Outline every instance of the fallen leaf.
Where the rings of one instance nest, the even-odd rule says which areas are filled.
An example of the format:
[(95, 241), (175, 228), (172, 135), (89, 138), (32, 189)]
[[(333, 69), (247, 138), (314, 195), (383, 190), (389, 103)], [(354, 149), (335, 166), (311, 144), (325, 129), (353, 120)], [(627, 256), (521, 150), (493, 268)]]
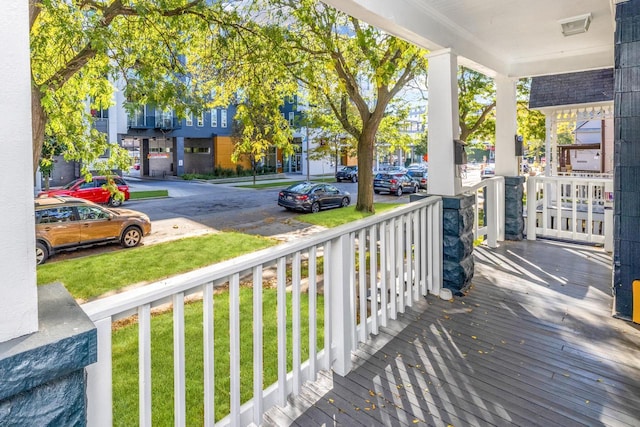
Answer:
[(471, 336), (471, 338), (475, 340), (476, 339), (478, 338), (475, 336)]
[(415, 424), (419, 423), (419, 420), (418, 419), (414, 419), (413, 422)]
[(328, 401), (330, 403), (334, 403), (334, 400), (331, 398), (329, 398)]

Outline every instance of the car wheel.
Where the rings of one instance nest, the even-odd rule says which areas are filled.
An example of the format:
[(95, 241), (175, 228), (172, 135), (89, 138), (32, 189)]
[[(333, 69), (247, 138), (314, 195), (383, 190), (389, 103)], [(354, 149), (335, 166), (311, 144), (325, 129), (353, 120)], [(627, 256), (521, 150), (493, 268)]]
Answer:
[(48, 250), (46, 246), (46, 245), (41, 242), (37, 241), (39, 242), (36, 242), (36, 264), (39, 265), (44, 264), (48, 257)]
[(352, 175), (351, 181), (354, 183), (358, 182), (357, 181), (357, 177), (355, 174), (353, 177)]
[(403, 192), (401, 185), (397, 190), (396, 189), (395, 195), (399, 197), (400, 196), (402, 196)]
[(337, 178), (336, 177), (336, 182), (339, 182), (337, 183), (341, 182), (341, 180)]
[(114, 207), (118, 207), (122, 205), (122, 200), (118, 198), (110, 197), (108, 204), (109, 206)]
[(342, 198), (341, 207), (345, 207), (349, 206), (350, 201), (349, 200), (347, 197)]
[(380, 194), (380, 191), (378, 190), (374, 190), (375, 195), (376, 194)]
[(316, 213), (320, 211), (320, 204), (318, 202), (314, 202), (311, 206), (311, 211), (312, 213)]
[(142, 240), (142, 234), (140, 228), (133, 226), (131, 226), (126, 229), (122, 235), (121, 240), (121, 245), (126, 248), (134, 247), (139, 245)]

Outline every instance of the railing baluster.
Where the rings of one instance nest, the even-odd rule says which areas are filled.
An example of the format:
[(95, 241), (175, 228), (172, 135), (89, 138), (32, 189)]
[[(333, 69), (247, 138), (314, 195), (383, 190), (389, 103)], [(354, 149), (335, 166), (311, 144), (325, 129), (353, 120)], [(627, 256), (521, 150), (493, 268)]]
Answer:
[(366, 274), (367, 267), (366, 258), (366, 229), (361, 229), (358, 233), (358, 244), (359, 264), (358, 271), (359, 281), (358, 279), (359, 287), (359, 299), (358, 297), (360, 312), (360, 331), (359, 338), (360, 342), (366, 342), (368, 334), (367, 327), (367, 297)]
[(388, 223), (389, 231), (388, 249), (389, 257), (389, 267), (390, 299), (390, 318), (394, 320), (397, 318), (397, 305), (398, 297), (396, 265), (396, 236), (397, 232), (396, 227), (396, 221), (392, 218)]
[(412, 238), (413, 234), (412, 228), (413, 222), (413, 214), (408, 214), (405, 218), (405, 232), (404, 236), (405, 242), (405, 274), (404, 274), (406, 286), (406, 298), (405, 305), (409, 307), (413, 307), (413, 291), (414, 287), (413, 268)]
[(388, 221), (383, 221), (380, 225), (380, 244), (379, 248), (380, 252), (380, 294), (381, 316), (381, 326), (385, 327), (387, 326), (388, 312), (387, 283), (388, 271), (388, 245), (387, 247), (388, 239)]
[(417, 211), (412, 214), (413, 223), (413, 266), (414, 274), (413, 287), (414, 293), (413, 300), (418, 301), (420, 295), (421, 285), (421, 259), (420, 236), (420, 211)]
[(345, 282), (349, 291), (349, 296), (350, 308), (349, 313), (351, 317), (345, 320), (349, 322), (349, 324), (344, 326), (350, 329), (351, 336), (349, 342), (351, 351), (356, 351), (358, 339), (357, 330), (357, 323), (356, 319), (357, 317), (356, 294), (356, 261), (355, 256), (356, 252), (355, 247), (356, 234), (353, 232), (348, 234), (348, 250), (345, 254), (348, 261), (347, 268), (348, 274), (348, 278)]
[(287, 388), (287, 370), (286, 366), (287, 360), (287, 339), (286, 316), (286, 257), (280, 257), (277, 261), (277, 317), (278, 329), (277, 333), (278, 345), (278, 404), (283, 407), (286, 403), (288, 393)]
[(184, 322), (184, 293), (178, 293), (173, 296), (173, 335), (174, 349), (174, 426), (185, 426), (186, 422), (185, 395), (185, 340), (184, 333), (185, 329)]
[(396, 247), (395, 245), (396, 253), (396, 270), (395, 281), (397, 284), (397, 293), (398, 297), (397, 302), (398, 302), (397, 309), (400, 313), (405, 313), (405, 305), (406, 283), (404, 271), (404, 247), (403, 243), (404, 235), (404, 220), (403, 216), (399, 216), (396, 221)]
[(309, 249), (308, 276), (308, 295), (309, 317), (309, 379), (314, 382), (317, 378), (317, 374), (318, 370), (316, 365), (317, 355), (317, 269), (317, 248), (314, 246)]
[(215, 396), (214, 359), (214, 313), (213, 290), (213, 283), (209, 282), (204, 285), (203, 290), (203, 334), (204, 356), (204, 425), (208, 427), (213, 427), (215, 424), (215, 406), (214, 402)]
[(324, 309), (324, 364), (323, 369), (330, 369), (332, 365), (333, 357), (332, 343), (333, 339), (332, 329), (334, 328), (333, 321), (331, 317), (332, 309), (331, 302), (333, 299), (333, 292), (330, 285), (330, 279), (333, 275), (331, 260), (333, 259), (333, 250), (331, 241), (327, 241), (324, 245), (323, 272)]
[(141, 427), (148, 427), (152, 425), (151, 414), (151, 327), (150, 304), (145, 304), (138, 308), (139, 346), (139, 409), (140, 407), (139, 419)]
[(428, 208), (423, 206), (420, 210), (420, 220), (419, 218), (420, 226), (419, 232), (420, 238), (420, 245), (418, 245), (420, 252), (419, 262), (420, 270), (421, 294), (426, 297), (428, 290), (428, 273), (427, 264), (431, 254), (429, 251), (427, 244), (427, 237), (429, 230), (427, 219), (427, 214)]
[(377, 240), (377, 229), (375, 224), (369, 228), (369, 247), (370, 265), (369, 269), (370, 279), (370, 309), (372, 320), (371, 327), (372, 325), (372, 333), (377, 335), (379, 332), (378, 326), (379, 320), (378, 299), (377, 278), (378, 247)]
[(263, 265), (257, 265), (253, 269), (253, 344), (253, 420), (256, 425), (261, 425), (264, 410), (263, 407), (263, 297), (263, 286), (262, 282), (263, 270)]
[(240, 326), (240, 306), (239, 283), (239, 273), (236, 273), (231, 276), (229, 283), (229, 311), (230, 357), (230, 389), (231, 425), (239, 427), (241, 425), (240, 418), (240, 335), (241, 331)]
[(113, 425), (112, 393), (112, 321), (110, 316), (94, 322), (97, 330), (98, 361), (86, 368), (87, 376), (87, 425), (94, 426), (109, 426)]
[(301, 304), (300, 300), (301, 264), (301, 256), (299, 251), (293, 255), (292, 266), (292, 342), (293, 382), (293, 394), (299, 395), (302, 383), (300, 370), (301, 366), (301, 329), (300, 308)]

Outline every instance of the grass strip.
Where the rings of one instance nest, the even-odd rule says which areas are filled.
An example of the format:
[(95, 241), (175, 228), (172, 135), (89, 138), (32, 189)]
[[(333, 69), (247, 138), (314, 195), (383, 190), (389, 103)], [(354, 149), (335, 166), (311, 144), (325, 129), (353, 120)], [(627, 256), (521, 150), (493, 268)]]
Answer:
[(42, 265), (37, 267), (38, 285), (61, 281), (75, 299), (90, 300), (111, 291), (115, 291), (132, 284), (143, 282), (151, 282), (206, 266), (218, 262), (278, 244), (277, 241), (262, 237), (230, 232), (182, 239), (164, 243), (62, 261)]
[(164, 189), (165, 190), (152, 190), (138, 191), (134, 191), (130, 192), (130, 200), (136, 200), (140, 199), (151, 198), (168, 197), (168, 190)]

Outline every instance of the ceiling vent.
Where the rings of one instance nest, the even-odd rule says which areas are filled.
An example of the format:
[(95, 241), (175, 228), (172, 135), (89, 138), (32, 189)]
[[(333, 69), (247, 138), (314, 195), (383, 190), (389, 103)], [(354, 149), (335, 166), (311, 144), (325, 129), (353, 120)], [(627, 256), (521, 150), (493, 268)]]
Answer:
[(569, 36), (587, 32), (591, 21), (591, 13), (586, 14), (564, 19), (557, 22), (561, 25), (562, 32), (564, 36)]

